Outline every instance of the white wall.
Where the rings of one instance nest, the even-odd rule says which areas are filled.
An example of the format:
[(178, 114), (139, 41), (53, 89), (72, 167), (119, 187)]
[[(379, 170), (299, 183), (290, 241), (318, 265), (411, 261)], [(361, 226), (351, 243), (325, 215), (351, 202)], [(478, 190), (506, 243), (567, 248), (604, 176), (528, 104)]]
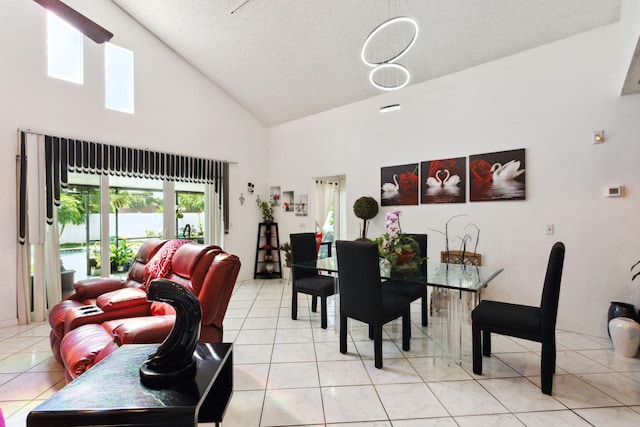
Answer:
[[(85, 38), (85, 85), (77, 85), (46, 77), (46, 11), (35, 2), (20, 0), (3, 0), (0, 4), (0, 37), (3, 41), (0, 51), (0, 146), (4, 154), (0, 158), (0, 179), (7, 184), (0, 187), (0, 236), (16, 236), (16, 166), (17, 128), (46, 131), (53, 134), (133, 147), (149, 147), (157, 150), (239, 162), (231, 167), (231, 230), (225, 241), (225, 249), (240, 256), (243, 263), (240, 277), (252, 277), (255, 233), (254, 227), (248, 228), (242, 224), (257, 224), (259, 217), (255, 206), (240, 208), (237, 199), (241, 191), (246, 191), (246, 181), (253, 181), (262, 193), (268, 192), (264, 162), (266, 154), (266, 128), (238, 104), (136, 23), (108, 0), (68, 1), (69, 5), (86, 14), (114, 33), (113, 43), (133, 51), (135, 56), (135, 116), (105, 110), (103, 90), (103, 47)], [(16, 260), (15, 239), (8, 238), (0, 248), (0, 270), (5, 274), (0, 289), (0, 325), (16, 321)]]
[[(610, 301), (619, 300), (640, 303), (639, 283), (630, 283), (629, 267), (640, 258), (640, 119), (640, 96), (618, 97), (620, 85), (619, 26), (612, 25), (485, 65), (269, 129), (270, 184), (312, 195), (311, 177), (346, 174), (348, 207), (361, 195), (370, 195), (380, 200), (380, 167), (497, 151), (526, 148), (526, 201), (465, 203), (403, 207), (402, 226), (405, 231), (420, 232), (430, 228), (441, 229), (451, 216), (463, 213), (481, 229), (480, 251), (485, 265), (502, 266), (506, 270), (492, 282), (483, 296), (532, 305), (538, 304), (549, 251), (555, 240), (563, 241), (567, 248), (557, 327), (606, 337), (606, 312)], [(283, 237), (303, 229), (313, 231), (313, 220), (280, 213), (278, 217)], [(624, 184), (627, 190), (624, 198), (602, 198), (602, 187), (609, 184)], [(429, 257), (437, 260), (445, 242), (437, 233), (429, 233)], [(383, 233), (384, 215), (379, 214), (373, 221), (369, 238)], [(605, 129), (607, 140), (603, 145), (591, 145), (591, 131)], [(357, 238), (359, 220), (349, 211), (348, 238)], [(379, 106), (401, 102), (402, 111), (380, 115)], [(546, 224), (555, 224), (555, 236), (544, 235)]]

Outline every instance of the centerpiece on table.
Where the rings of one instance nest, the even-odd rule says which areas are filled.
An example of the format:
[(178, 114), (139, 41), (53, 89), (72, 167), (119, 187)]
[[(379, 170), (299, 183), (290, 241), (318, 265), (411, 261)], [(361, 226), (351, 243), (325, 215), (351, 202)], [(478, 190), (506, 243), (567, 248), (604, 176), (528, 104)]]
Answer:
[(421, 264), (422, 258), (416, 255), (420, 252), (419, 245), (415, 239), (401, 230), (400, 219), (401, 211), (397, 209), (386, 214), (385, 228), (387, 232), (374, 240), (377, 244), (380, 258), (388, 261), (392, 268), (414, 268)]

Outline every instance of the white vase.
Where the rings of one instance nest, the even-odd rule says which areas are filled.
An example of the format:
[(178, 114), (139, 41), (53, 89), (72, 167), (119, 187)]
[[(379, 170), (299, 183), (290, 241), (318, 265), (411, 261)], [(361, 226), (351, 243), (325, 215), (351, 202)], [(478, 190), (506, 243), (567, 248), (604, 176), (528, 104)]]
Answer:
[(608, 326), (615, 353), (620, 356), (634, 358), (640, 344), (640, 323), (639, 323), (632, 319), (624, 317), (618, 317), (610, 320)]

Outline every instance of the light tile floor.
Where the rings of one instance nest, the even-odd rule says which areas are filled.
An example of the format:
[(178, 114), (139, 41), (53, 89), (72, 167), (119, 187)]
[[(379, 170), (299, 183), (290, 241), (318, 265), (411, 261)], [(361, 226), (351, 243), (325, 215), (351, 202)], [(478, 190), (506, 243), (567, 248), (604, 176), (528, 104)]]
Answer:
[[(441, 317), (431, 317), (429, 327), (419, 326), (419, 303), (412, 308), (413, 327), (410, 352), (400, 350), (400, 322), (392, 322), (385, 328), (384, 369), (378, 370), (373, 367), (373, 344), (367, 337), (367, 328), (357, 322), (351, 322), (347, 355), (339, 354), (335, 298), (330, 298), (328, 330), (320, 329), (320, 314), (310, 312), (310, 299), (300, 294), (298, 321), (290, 318), (291, 286), (276, 280), (252, 281), (237, 283), (225, 320), (225, 342), (234, 341), (234, 393), (222, 426), (311, 426), (392, 427), (437, 426), (640, 426), (640, 360), (615, 356), (608, 339), (557, 331), (557, 366), (552, 397), (541, 393), (539, 387), (540, 344), (495, 335), (493, 341), (493, 357), (483, 359), (483, 376), (475, 376), (471, 369), (471, 346), (468, 329), (464, 339), (462, 366), (448, 363), (438, 355), (438, 347), (433, 340), (441, 331)], [(24, 426), (29, 411), (64, 386), (62, 368), (50, 354), (47, 323), (0, 328), (0, 405), (8, 426)]]

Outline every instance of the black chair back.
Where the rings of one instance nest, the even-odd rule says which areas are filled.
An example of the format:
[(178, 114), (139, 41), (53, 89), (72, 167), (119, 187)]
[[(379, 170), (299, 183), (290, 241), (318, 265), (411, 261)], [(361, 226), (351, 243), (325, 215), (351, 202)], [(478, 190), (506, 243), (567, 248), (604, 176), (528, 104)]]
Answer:
[(419, 259), (420, 258), (426, 259), (427, 255), (427, 241), (428, 235), (426, 234), (408, 234), (408, 236), (413, 237), (416, 241), (418, 244), (420, 251), (418, 255)]
[(365, 322), (373, 322), (383, 310), (378, 249), (376, 243), (361, 241), (337, 241), (336, 246), (340, 292), (340, 307), (341, 313), (349, 317)]
[(551, 331), (555, 330), (557, 316), (560, 288), (565, 252), (565, 245), (561, 242), (556, 242), (552, 248), (550, 254), (546, 272), (540, 306), (541, 326), (542, 331)]
[(308, 232), (306, 233), (298, 233), (290, 234), (291, 256), (292, 266), (292, 280), (294, 281), (306, 277), (318, 276), (318, 272), (316, 270), (304, 268), (297, 268), (293, 266), (297, 263), (307, 262), (315, 260), (317, 256), (316, 251), (316, 246), (315, 233)]

